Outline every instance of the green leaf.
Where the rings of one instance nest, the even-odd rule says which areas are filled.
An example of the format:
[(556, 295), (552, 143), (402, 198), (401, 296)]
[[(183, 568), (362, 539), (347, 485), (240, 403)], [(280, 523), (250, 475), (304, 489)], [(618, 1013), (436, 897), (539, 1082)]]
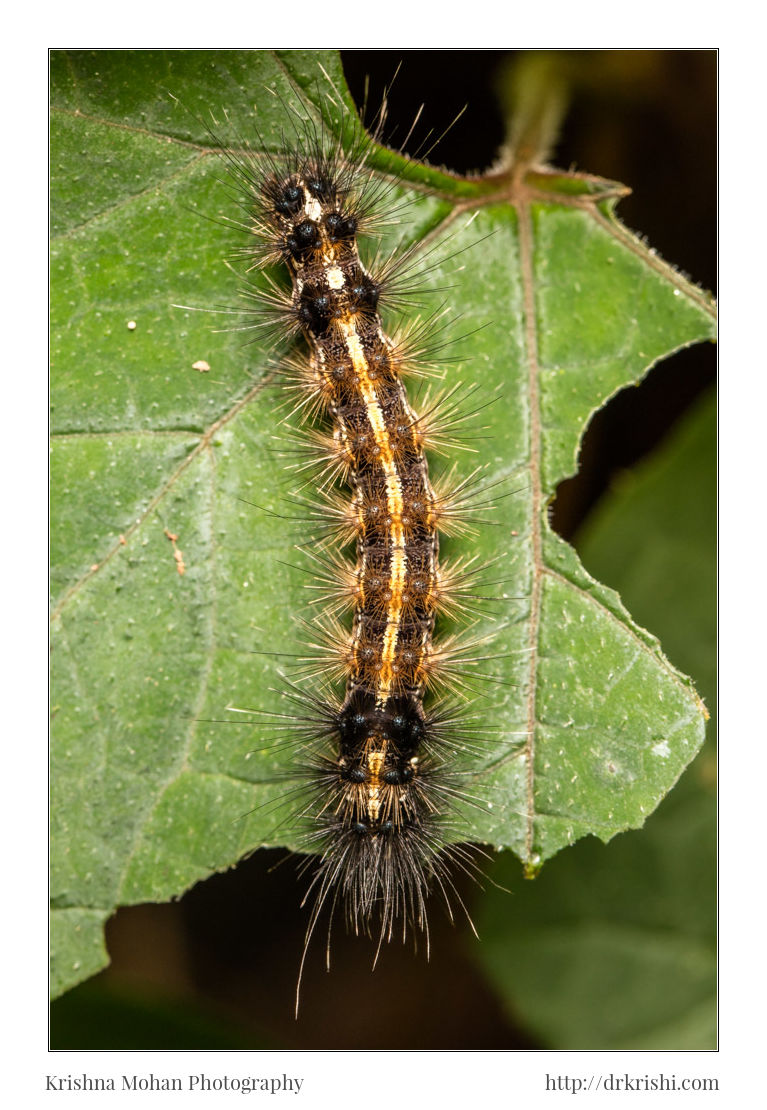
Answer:
[(101, 980), (85, 984), (55, 1001), (51, 1007), (50, 1046), (52, 1050), (78, 1050), (85, 1044), (92, 1050), (144, 1051), (239, 1050), (270, 1047), (264, 1039), (245, 1040), (239, 1028), (225, 1023), (220, 1013), (213, 1016), (193, 1005), (188, 998), (177, 1002), (169, 1002), (161, 995), (157, 998), (150, 992), (136, 995)]
[[(513, 897), (490, 886), (482, 900), (478, 923), (482, 941), (474, 951), (513, 1016), (549, 1046), (564, 1049), (710, 1049), (716, 1046), (716, 847), (713, 755), (705, 747), (688, 775), (649, 819), (643, 832), (623, 835), (606, 847), (589, 838), (552, 863), (535, 883), (521, 885), (507, 860), (493, 872), (493, 879), (512, 888)], [(715, 411), (713, 397), (708, 397), (677, 427), (669, 441), (648, 462), (623, 475), (589, 519), (576, 542), (586, 565), (615, 585), (636, 613), (657, 629), (672, 647), (675, 660), (691, 671), (707, 694), (714, 688), (715, 630)]]
[[(176, 308), (232, 306), (238, 287), (227, 262), (243, 236), (219, 222), (240, 215), (203, 117), (227, 145), (274, 151), (295, 131), (295, 106), (317, 125), (356, 138), (338, 59), (319, 52), (53, 53), (53, 455), (54, 800), (53, 827), (54, 982), (59, 990), (80, 980), (105, 958), (86, 929), (80, 955), (71, 950), (72, 931), (55, 923), (76, 911), (104, 919), (117, 905), (170, 898), (259, 845), (291, 843), (279, 776), (289, 756), (261, 719), (229, 714), (235, 725), (216, 724), (231, 706), (279, 713), (282, 658), (253, 652), (296, 652), (293, 616), (306, 614), (306, 578), (292, 549), (308, 528), (284, 519), (292, 474), (286, 470), (267, 345), (218, 328), (241, 319)], [(588, 832), (603, 838), (642, 824), (700, 747), (704, 711), (689, 681), (664, 658), (655, 637), (635, 624), (614, 592), (590, 578), (573, 550), (550, 531), (546, 511), (558, 483), (575, 469), (579, 440), (593, 412), (670, 351), (714, 334), (711, 302), (625, 230), (612, 214), (622, 188), (596, 178), (523, 167), (466, 180), (377, 149), (369, 161), (375, 175), (401, 179), (389, 196), (399, 220), (385, 226), (373, 251), (414, 246), (421, 317), (448, 301), (454, 313), (446, 338), (469, 335), (450, 352), (448, 382), (477, 383), (479, 400), (491, 400), (478, 456), (463, 453), (455, 465), (462, 476), (483, 465), (493, 525), (445, 543), (445, 554), (502, 557), (503, 601), (470, 635), (494, 634), (490, 657), (475, 666), (489, 677), (476, 704), (486, 747), (471, 790), (488, 803), (468, 808), (454, 836), (512, 848), (529, 870)]]
[[(669, 657), (692, 676), (713, 718), (715, 705), (716, 583), (715, 539), (716, 535), (716, 409), (714, 396), (706, 395), (688, 417), (678, 423), (667, 443), (643, 467), (621, 474), (613, 486), (613, 496), (605, 499), (589, 517), (577, 538), (577, 548), (591, 573), (618, 588), (638, 620), (659, 632)], [(708, 725), (708, 734), (714, 736), (713, 719)]]

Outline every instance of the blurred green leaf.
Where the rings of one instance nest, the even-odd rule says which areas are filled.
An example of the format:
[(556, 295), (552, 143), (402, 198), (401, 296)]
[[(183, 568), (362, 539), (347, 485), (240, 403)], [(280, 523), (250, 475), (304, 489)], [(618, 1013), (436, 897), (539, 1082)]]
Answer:
[[(510, 860), (503, 861), (493, 878), (513, 888), (513, 896), (490, 888), (483, 898), (479, 927), (482, 939), (476, 953), (516, 1019), (531, 1028), (546, 1045), (563, 1049), (711, 1049), (716, 1044), (715, 965), (716, 865), (713, 755), (707, 746), (677, 788), (649, 819), (642, 834), (627, 833), (606, 846), (588, 838), (549, 866), (535, 883), (520, 887)], [(585, 564), (618, 589), (628, 605), (661, 634), (678, 662), (712, 695), (715, 652), (715, 407), (709, 396), (675, 430), (671, 438), (649, 461), (623, 476), (594, 512), (576, 542)]]
[[(668, 442), (646, 464), (618, 476), (611, 493), (587, 519), (577, 538), (577, 548), (590, 573), (615, 587), (627, 603), (636, 619), (661, 635), (666, 655), (693, 678), (712, 715), (715, 703), (716, 581), (715, 543), (716, 531), (716, 399), (708, 394), (676, 428)], [(715, 734), (711, 721), (707, 732)]]
[[(320, 52), (115, 52), (52, 55), (53, 247), (53, 625), (54, 629), (53, 982), (56, 993), (92, 973), (105, 957), (92, 926), (121, 904), (168, 899), (257, 846), (295, 839), (285, 820), (283, 772), (291, 757), (257, 718), (220, 725), (228, 706), (281, 712), (279, 659), (266, 652), (295, 651), (290, 615), (306, 612), (306, 580), (290, 547), (308, 533), (284, 519), (291, 475), (275, 447), (277, 394), (267, 391), (270, 345), (216, 327), (244, 321), (174, 307), (232, 305), (236, 283), (225, 261), (242, 242), (236, 230), (216, 222), (240, 216), (204, 118), (226, 146), (273, 152), (302, 129), (295, 113), (357, 145), (360, 138), (336, 56)], [(701, 706), (689, 681), (666, 661), (655, 638), (634, 623), (615, 593), (587, 575), (573, 550), (550, 531), (545, 510), (560, 480), (574, 471), (580, 436), (594, 411), (670, 351), (713, 334), (711, 301), (628, 233), (611, 213), (623, 188), (591, 176), (540, 170), (463, 179), (374, 147), (369, 162), (374, 178), (399, 183), (387, 194), (400, 219), (383, 227), (378, 250), (417, 246), (418, 313), (428, 315), (449, 297), (458, 316), (443, 338), (471, 335), (454, 349), (466, 365), (448, 364), (449, 382), (479, 383), (481, 399), (491, 400), (481, 455), (457, 459), (460, 476), (483, 464), (495, 527), (443, 544), (447, 555), (503, 556), (504, 599), (495, 621), (479, 620), (471, 635), (493, 634), (492, 658), (481, 662), (498, 695), (477, 702), (486, 748), (473, 791), (493, 797), (484, 812), (470, 806), (452, 836), (511, 847), (530, 869), (588, 832), (604, 839), (643, 822), (695, 753), (704, 734)]]
[(255, 1044), (244, 1037), (242, 1031), (200, 1010), (188, 1000), (169, 1002), (151, 995), (132, 993), (95, 981), (81, 986), (55, 1001), (51, 1007), (50, 1049), (55, 1050), (79, 1050), (86, 1046), (90, 1050), (132, 1051), (145, 1050), (226, 1050), (264, 1048), (266, 1043)]

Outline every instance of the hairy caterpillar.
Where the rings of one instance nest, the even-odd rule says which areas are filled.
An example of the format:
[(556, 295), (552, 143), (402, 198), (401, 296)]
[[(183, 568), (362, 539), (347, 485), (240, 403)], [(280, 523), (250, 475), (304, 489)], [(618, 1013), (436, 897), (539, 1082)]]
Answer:
[[(332, 917), (341, 905), (351, 930), (376, 937), (378, 945), (412, 926), (428, 935), (426, 900), (435, 889), (446, 904), (459, 899), (450, 869), (476, 870), (472, 850), (447, 842), (456, 799), (471, 801), (453, 767), (455, 749), (472, 747), (469, 721), (439, 689), (462, 683), (456, 666), (473, 660), (474, 642), (434, 633), (440, 615), (458, 616), (478, 602), (476, 560), (439, 561), (440, 534), (466, 531), (466, 521), (479, 507), (467, 480), (455, 478), (449, 466), (440, 480), (430, 478), (426, 448), (451, 448), (469, 416), (455, 400), (455, 384), (425, 400), (419, 416), (410, 403), (403, 378), (424, 371), (430, 338), (440, 324), (430, 317), (392, 335), (387, 330), (378, 308), (399, 298), (416, 252), (365, 266), (357, 241), (389, 214), (394, 185), (375, 174), (367, 164), (385, 117), (385, 101), (371, 138), (345, 127), (339, 136), (290, 109), (294, 142), (280, 155), (227, 156), (235, 177), (245, 192), (248, 268), (267, 268), (270, 289), (248, 288), (267, 321), (296, 339), (298, 352), (281, 362), (281, 372), (296, 396), (291, 412), (312, 472), (317, 461), (319, 507), (309, 511), (325, 520), (324, 534), (307, 545), (317, 572), (317, 590), (330, 612), (307, 623), (313, 647), (306, 680), (288, 684), (292, 730), (299, 738), (297, 817), (303, 829), (301, 847), (319, 857), (305, 898), (312, 902), (304, 955), (323, 909)], [(290, 275), (290, 290), (280, 284), (280, 272)], [(351, 628), (339, 618), (351, 610)]]

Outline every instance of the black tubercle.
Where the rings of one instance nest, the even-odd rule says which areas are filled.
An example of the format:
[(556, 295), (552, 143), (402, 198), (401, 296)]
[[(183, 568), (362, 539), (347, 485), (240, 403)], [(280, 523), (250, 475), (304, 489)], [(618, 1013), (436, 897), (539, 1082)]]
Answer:
[[(300, 325), (312, 333), (315, 337), (323, 339), (327, 337), (333, 320), (355, 315), (370, 319), (375, 318), (381, 293), (381, 286), (355, 264), (347, 270), (345, 287), (341, 290), (335, 290), (328, 287), (322, 274), (311, 269), (311, 280), (304, 280), (295, 309)], [(300, 222), (285, 241), (286, 249), (298, 268), (311, 263), (312, 256), (322, 241), (318, 226), (310, 220)], [(344, 359), (345, 366), (349, 359)]]
[(303, 189), (295, 182), (290, 180), (279, 185), (275, 183), (270, 193), (275, 212), (282, 217), (292, 217), (302, 208), (304, 198)]
[(307, 177), (306, 184), (311, 195), (321, 202), (326, 203), (334, 200), (336, 192), (335, 186), (333, 182), (330, 178), (319, 173), (310, 174)]
[(329, 295), (306, 283), (301, 292), (297, 312), (301, 325), (311, 331), (315, 336), (320, 337), (324, 336), (329, 327), (333, 313), (333, 306)]
[(304, 219), (295, 225), (292, 232), (286, 236), (285, 243), (288, 252), (296, 263), (305, 263), (321, 245), (321, 237), (319, 229), (316, 223), (309, 219)]
[[(326, 831), (331, 833), (338, 849), (351, 848), (363, 838), (373, 845), (381, 836), (390, 840), (396, 837), (402, 848), (406, 846), (415, 851), (424, 852), (423, 830), (432, 823), (429, 814), (425, 813), (417, 818), (409, 818), (396, 822), (388, 817), (378, 823), (372, 823), (366, 820), (355, 820), (350, 823), (345, 823), (336, 817), (330, 817), (325, 821)], [(377, 869), (375, 859), (358, 861), (361, 865)], [(427, 881), (428, 871), (424, 871), (412, 876)], [(402, 854), (399, 862), (406, 862), (406, 855)], [(351, 844), (347, 843), (347, 838), (351, 840)]]
[(357, 766), (358, 767), (344, 768), (340, 772), (342, 780), (354, 783), (360, 784), (368, 780), (368, 773), (361, 767)]
[(416, 755), (427, 734), (427, 726), (421, 704), (415, 696), (403, 695), (390, 698), (383, 707), (376, 705), (374, 694), (359, 688), (352, 692), (347, 702), (337, 715), (337, 726), (341, 741), (341, 754), (350, 764), (358, 756), (368, 739), (375, 736), (386, 742), (393, 757), (393, 764), (385, 773), (392, 769), (400, 775), (399, 782), (407, 782), (413, 776), (409, 761)]
[(400, 768), (396, 767), (390, 768), (384, 772), (383, 777), (384, 782), (388, 785), (404, 785), (413, 780), (415, 773), (413, 766), (408, 765)]
[(352, 312), (366, 311), (372, 313), (376, 313), (380, 295), (380, 286), (367, 275), (359, 274), (356, 279), (348, 288), (349, 307)]
[(324, 220), (324, 224), (328, 238), (332, 243), (353, 240), (357, 232), (358, 227), (358, 223), (355, 217), (351, 216), (345, 216), (340, 212), (335, 211), (328, 214)]

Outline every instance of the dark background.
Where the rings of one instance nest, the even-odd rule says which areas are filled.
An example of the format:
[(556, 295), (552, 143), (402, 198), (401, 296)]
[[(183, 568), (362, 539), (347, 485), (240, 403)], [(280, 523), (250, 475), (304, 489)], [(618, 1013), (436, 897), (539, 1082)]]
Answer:
[[(231, 871), (198, 884), (177, 903), (121, 908), (106, 929), (112, 966), (52, 1004), (51, 1043), (53, 1048), (368, 1048), (455, 1049), (539, 1047), (507, 1018), (470, 958), (474, 940), (464, 922), (452, 927), (437, 907), (432, 914), (432, 959), (395, 943), (384, 949), (377, 970), (371, 974), (371, 944), (345, 936), (341, 923), (334, 932), (332, 974), (325, 974), (322, 939), (313, 946), (304, 978), (300, 1021), (293, 1019), (294, 992), (305, 927), (295, 860), (284, 860), (284, 851), (260, 852)], [(642, 233), (657, 251), (702, 286), (715, 292), (716, 54), (712, 51), (638, 51), (565, 52), (557, 58), (570, 83), (571, 102), (551, 162), (560, 167), (578, 169), (629, 184), (634, 192), (619, 205), (618, 214), (629, 227)], [(352, 93), (361, 102), (366, 74), (370, 77), (370, 102), (374, 105), (402, 62), (389, 96), (391, 120), (410, 120), (425, 101), (425, 124), (438, 136), (467, 102), (468, 111), (449, 131), (429, 159), (461, 173), (490, 166), (504, 133), (493, 90), (499, 70), (516, 54), (497, 51), (351, 51), (342, 54)], [(715, 379), (715, 350), (700, 343), (657, 366), (639, 387), (625, 390), (594, 418), (584, 440), (579, 474), (561, 485), (554, 507), (553, 526), (570, 538), (617, 473), (653, 450), (676, 420)], [(403, 140), (407, 125), (392, 137), (395, 145)], [(414, 148), (423, 138), (423, 128), (414, 135)]]

